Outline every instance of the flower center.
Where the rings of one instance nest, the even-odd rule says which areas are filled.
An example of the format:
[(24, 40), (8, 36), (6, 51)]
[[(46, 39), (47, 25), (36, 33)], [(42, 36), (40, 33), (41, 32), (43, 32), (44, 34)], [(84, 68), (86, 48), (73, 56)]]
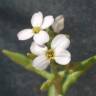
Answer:
[(33, 29), (34, 33), (39, 33), (41, 29), (40, 27), (34, 27)]
[(54, 51), (51, 49), (49, 49), (46, 53), (47, 58), (50, 59), (54, 59)]

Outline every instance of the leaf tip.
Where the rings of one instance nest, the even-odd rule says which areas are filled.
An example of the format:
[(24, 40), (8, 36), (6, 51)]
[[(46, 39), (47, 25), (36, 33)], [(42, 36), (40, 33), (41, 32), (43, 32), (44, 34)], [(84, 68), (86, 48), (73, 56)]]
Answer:
[(3, 49), (1, 52), (4, 54), (6, 54), (7, 50)]

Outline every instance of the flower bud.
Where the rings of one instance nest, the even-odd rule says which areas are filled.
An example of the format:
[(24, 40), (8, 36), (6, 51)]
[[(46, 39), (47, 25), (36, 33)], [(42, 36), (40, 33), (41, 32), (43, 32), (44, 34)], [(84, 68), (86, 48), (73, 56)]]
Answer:
[(52, 26), (54, 32), (58, 33), (64, 29), (64, 16), (62, 15), (60, 15), (56, 17), (54, 22)]

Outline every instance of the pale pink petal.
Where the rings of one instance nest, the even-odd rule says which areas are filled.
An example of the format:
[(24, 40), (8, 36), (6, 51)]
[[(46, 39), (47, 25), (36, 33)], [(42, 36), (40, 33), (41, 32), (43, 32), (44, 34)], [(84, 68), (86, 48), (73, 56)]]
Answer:
[(58, 35), (52, 40), (51, 47), (53, 49), (58, 48), (62, 48), (67, 49), (68, 48), (70, 44), (70, 40), (65, 36), (67, 35), (61, 34), (59, 35)]
[(21, 30), (17, 35), (18, 39), (21, 40), (25, 40), (29, 39), (33, 36), (33, 32), (32, 29), (23, 29), (25, 30)]
[(45, 54), (48, 49), (47, 48), (45, 45), (39, 45), (34, 42), (32, 42), (30, 49), (31, 52), (36, 55)]
[(52, 27), (54, 31), (54, 32), (59, 33), (60, 33), (60, 30), (61, 32), (64, 28), (64, 16), (62, 15), (60, 15), (56, 17), (54, 22), (52, 26)]
[(43, 19), (43, 15), (42, 12), (38, 12), (34, 14), (33, 15), (31, 19), (31, 23), (33, 27), (40, 27), (42, 23)]
[(50, 63), (50, 59), (49, 61), (45, 56), (46, 55), (41, 55), (37, 57), (33, 60), (32, 65), (33, 67), (43, 70), (47, 68)]
[(41, 29), (47, 29), (48, 28), (53, 24), (54, 20), (53, 16), (46, 16), (44, 19), (43, 23), (41, 27), (43, 28)]
[(71, 60), (71, 53), (70, 52), (66, 50), (60, 50), (62, 49), (58, 50), (55, 50), (55, 57), (54, 58), (57, 63), (61, 65), (65, 65), (69, 64), (69, 63)]
[(47, 32), (45, 31), (40, 31), (40, 32), (35, 34), (33, 38), (36, 43), (40, 45), (42, 45), (48, 42), (49, 40), (49, 36)]

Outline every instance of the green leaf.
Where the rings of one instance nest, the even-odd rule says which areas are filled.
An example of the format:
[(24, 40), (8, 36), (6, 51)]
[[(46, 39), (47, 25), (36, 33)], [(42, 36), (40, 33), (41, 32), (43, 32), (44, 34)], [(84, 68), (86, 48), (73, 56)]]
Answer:
[(30, 59), (26, 56), (24, 56), (24, 55), (19, 53), (6, 50), (2, 50), (3, 53), (7, 56), (13, 61), (19, 64), (24, 64), (24, 65), (28, 64), (26, 65), (31, 64), (32, 60)]
[(42, 84), (40, 89), (43, 90), (47, 90), (54, 82), (55, 78), (56, 78), (54, 74), (53, 73), (53, 78), (50, 79), (44, 82), (42, 83), (44, 84)]
[(46, 80), (48, 81), (43, 82), (43, 84), (42, 84), (40, 89), (42, 90), (46, 90), (50, 87), (53, 82), (50, 80)]
[(66, 93), (71, 86), (75, 83), (77, 83), (75, 82), (79, 79), (77, 78), (80, 77), (81, 73), (81, 71), (78, 71), (73, 73), (68, 75), (66, 79), (62, 85), (62, 91), (64, 96), (65, 96)]
[(53, 78), (53, 74), (51, 74), (48, 72), (47, 71), (38, 69), (33, 67), (32, 64), (32, 60), (30, 59), (26, 56), (24, 56), (24, 55), (19, 53), (6, 50), (2, 50), (3, 53), (7, 56), (13, 61), (19, 64), (25, 68), (26, 69), (30, 71), (32, 71), (43, 77), (47, 79), (49, 79)]
[(79, 70), (85, 72), (90, 68), (91, 68), (93, 64), (96, 64), (96, 56), (93, 56), (85, 60), (81, 61), (79, 65), (75, 70)]
[(92, 56), (94, 57), (91, 57), (85, 60), (80, 62), (78, 68), (77, 66), (74, 70), (73, 68), (73, 73), (70, 73), (67, 77), (63, 84), (62, 89), (62, 90), (64, 96), (65, 94), (71, 86), (75, 83), (76, 83), (76, 82), (82, 74), (86, 72), (89, 68), (92, 68), (90, 67), (94, 64), (96, 64), (96, 56)]

